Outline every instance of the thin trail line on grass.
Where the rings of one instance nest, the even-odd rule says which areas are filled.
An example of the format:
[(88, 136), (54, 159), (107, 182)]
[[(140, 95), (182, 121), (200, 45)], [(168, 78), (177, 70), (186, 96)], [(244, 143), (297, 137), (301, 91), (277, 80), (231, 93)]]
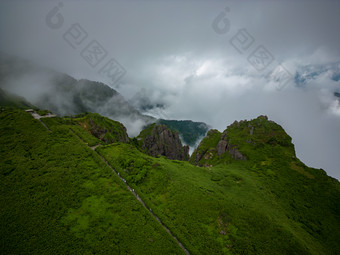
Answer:
[(87, 143), (71, 129), (70, 130), (71, 132), (80, 139), (83, 143), (97, 154), (104, 162), (118, 177), (125, 184), (128, 189), (143, 206), (151, 215), (154, 219), (160, 223), (161, 225), (176, 242), (184, 252), (188, 255), (190, 255), (189, 251), (184, 247), (184, 246), (163, 222), (154, 214), (151, 208), (148, 208), (144, 202), (138, 195), (127, 183), (125, 179), (121, 177), (117, 171), (109, 164), (103, 156), (98, 153), (95, 149), (98, 145), (92, 146), (92, 147), (87, 144), (89, 143)]

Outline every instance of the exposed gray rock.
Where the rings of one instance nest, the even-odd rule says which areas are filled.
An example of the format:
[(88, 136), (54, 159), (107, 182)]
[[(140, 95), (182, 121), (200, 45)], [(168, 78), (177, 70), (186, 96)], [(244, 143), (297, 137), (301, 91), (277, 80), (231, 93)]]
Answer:
[(198, 163), (206, 153), (208, 151), (206, 150), (202, 151), (201, 153), (197, 152), (195, 156), (194, 162), (196, 163), (194, 164), (198, 164)]
[[(195, 150), (191, 157), (190, 161), (192, 164), (204, 166), (206, 164), (201, 164), (199, 163), (203, 157), (205, 161), (206, 160), (210, 158), (214, 155), (215, 155), (217, 151), (216, 147), (208, 148), (207, 149), (205, 145), (204, 147), (204, 143), (205, 141), (210, 139), (217, 134), (220, 135), (220, 133), (218, 130), (214, 129), (210, 129), (207, 133), (206, 137), (203, 139), (199, 145)], [(222, 145), (221, 148), (223, 147)]]
[[(246, 158), (245, 156), (240, 153), (236, 145), (230, 145), (227, 134), (227, 130), (222, 133), (221, 139), (218, 143), (216, 148), (217, 150), (217, 155), (220, 156), (226, 152), (228, 151), (228, 152), (234, 159), (239, 160), (245, 160)], [(238, 125), (244, 121), (241, 121), (236, 124)]]
[(144, 144), (142, 145), (142, 149), (146, 149), (148, 154), (155, 157), (161, 155), (165, 156), (170, 159), (177, 160), (188, 160), (189, 156), (189, 146), (183, 146), (179, 137), (178, 133), (173, 131), (169, 129), (164, 125), (155, 125), (152, 131), (151, 135), (147, 135), (144, 139)]
[[(215, 130), (209, 130), (206, 137), (201, 143), (198, 147), (193, 154), (194, 158), (191, 159), (191, 163), (193, 163), (196, 165), (200, 165), (204, 166), (207, 164), (205, 162), (212, 159), (217, 156), (217, 157), (221, 157), (226, 153), (230, 154), (233, 159), (238, 160), (246, 160), (246, 157), (238, 150), (238, 146), (236, 145), (232, 145), (229, 143), (228, 134), (226, 130), (222, 133), (219, 140), (215, 146), (214, 144), (214, 147), (207, 148), (203, 150), (202, 147), (205, 147), (201, 144), (208, 139), (213, 139), (212, 137), (219, 131)], [(240, 122), (235, 121), (233, 125), (238, 126)], [(204, 163), (199, 163), (201, 159), (204, 159)]]
[(228, 143), (228, 142), (224, 140), (220, 140), (217, 146), (217, 153), (219, 156), (225, 153), (227, 149)]

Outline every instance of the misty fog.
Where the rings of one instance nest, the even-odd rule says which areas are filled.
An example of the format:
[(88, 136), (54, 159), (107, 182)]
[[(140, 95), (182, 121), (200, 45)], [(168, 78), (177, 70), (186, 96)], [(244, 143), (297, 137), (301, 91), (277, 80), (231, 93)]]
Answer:
[[(14, 70), (1, 68), (1, 87), (23, 96), (32, 103), (43, 108), (48, 104), (53, 112), (63, 115), (75, 114), (84, 111), (93, 111), (122, 122), (126, 126), (130, 136), (136, 136), (143, 126), (156, 118), (201, 121), (221, 131), (235, 120), (251, 119), (263, 114), (281, 125), (293, 139), (298, 157), (309, 166), (324, 169), (329, 175), (340, 179), (340, 160), (338, 156), (340, 149), (340, 100), (335, 93), (340, 91), (340, 36), (338, 32), (340, 1), (285, 1), (183, 1), (103, 1), (89, 2), (69, 1), (60, 6), (54, 1), (1, 1), (0, 6), (0, 52), (27, 59), (46, 68), (43, 72), (36, 68), (16, 67), (16, 74), (8, 76)], [(84, 57), (84, 49), (95, 40), (107, 53), (102, 62), (94, 64)], [(112, 82), (101, 70), (110, 59), (114, 59), (122, 71), (118, 81)], [(270, 56), (272, 61), (263, 71), (251, 60), (259, 48)], [(72, 46), (67, 40), (70, 30), (75, 23), (84, 33), (84, 40)], [(88, 85), (83, 79), (99, 82), (110, 86), (88, 93), (84, 88)], [(57, 11), (63, 22), (54, 26), (46, 21), (53, 9)], [(284, 84), (276, 77), (283, 69), (290, 78)], [(250, 45), (236, 45), (246, 37)], [(219, 19), (221, 23), (217, 27), (214, 22)], [(97, 100), (96, 93), (105, 100)], [(64, 74), (46, 70), (55, 70)]]

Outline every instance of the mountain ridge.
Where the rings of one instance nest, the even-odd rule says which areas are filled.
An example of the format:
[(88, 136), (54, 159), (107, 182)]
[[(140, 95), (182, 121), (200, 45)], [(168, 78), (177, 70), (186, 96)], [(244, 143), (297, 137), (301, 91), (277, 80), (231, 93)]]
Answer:
[[(91, 112), (99, 114), (121, 122), (125, 125), (130, 136), (137, 136), (142, 129), (150, 124), (157, 122), (167, 125), (170, 129), (174, 129), (178, 131), (184, 143), (193, 146), (201, 137), (207, 128), (206, 123), (188, 121), (181, 127), (182, 121), (170, 120), (158, 120), (154, 117), (142, 114), (128, 102), (124, 98), (118, 91), (101, 82), (93, 81), (82, 79), (78, 80), (68, 75), (44, 68), (27, 61), (0, 53), (0, 88), (16, 93), (23, 96), (31, 98), (30, 103), (41, 109), (47, 109), (61, 116), (68, 116), (80, 114), (86, 112)], [(192, 131), (189, 134), (185, 129)]]
[[(170, 160), (165, 157), (152, 157), (139, 150), (133, 142), (116, 141), (106, 144), (91, 133), (90, 129), (76, 119), (56, 117), (42, 119), (51, 132), (26, 112), (5, 107), (0, 109), (0, 142), (5, 145), (0, 150), (0, 182), (2, 189), (0, 216), (9, 224), (1, 226), (0, 233), (6, 247), (2, 247), (4, 254), (26, 252), (36, 253), (42, 250), (55, 251), (61, 254), (70, 252), (115, 253), (123, 252), (151, 254), (163, 251), (179, 254), (178, 245), (158, 227), (148, 215), (147, 210), (140, 207), (118, 177), (109, 173), (103, 159), (110, 164), (152, 211), (171, 231), (191, 254), (293, 254), (335, 254), (340, 248), (338, 242), (340, 234), (337, 228), (340, 196), (340, 185), (338, 181), (327, 176), (324, 171), (307, 167), (296, 158), (290, 137), (276, 124), (261, 116), (253, 120), (235, 122), (227, 128), (227, 140), (230, 145), (238, 145), (239, 151), (246, 156), (246, 160), (234, 160), (226, 149), (227, 161), (220, 159), (215, 146), (216, 153), (206, 167), (197, 167), (186, 161)], [(100, 118), (92, 118), (96, 125), (106, 125)], [(39, 235), (44, 228), (48, 229), (49, 235)], [(91, 149), (83, 143), (94, 145), (100, 143), (98, 147)], [(220, 132), (216, 144), (223, 140)], [(251, 135), (251, 143), (246, 143)], [(51, 235), (54, 240), (47, 240)], [(69, 130), (75, 130), (77, 135)]]
[[(339, 254), (340, 182), (329, 176), (324, 170), (308, 167), (296, 157), (294, 145), (291, 138), (281, 126), (264, 116), (249, 120), (235, 121), (223, 131), (209, 130), (188, 161), (188, 148), (181, 143), (180, 132), (191, 130), (198, 136), (207, 126), (200, 127), (201, 123), (168, 121), (168, 126), (155, 123), (144, 128), (136, 138), (129, 138), (124, 125), (117, 120), (113, 120), (96, 113), (82, 113), (78, 115), (64, 116), (37, 119), (23, 109), (29, 107), (42, 116), (52, 109), (40, 110), (20, 97), (10, 95), (0, 87), (0, 185), (0, 216), (4, 223), (0, 225), (1, 251), (5, 254), (73, 253), (90, 254), (184, 254), (179, 244), (192, 254)], [(70, 76), (56, 77), (60, 95), (73, 91), (65, 102), (78, 105), (77, 111), (86, 111), (95, 106), (106, 108), (99, 102), (102, 97), (108, 103), (112, 97), (119, 99), (119, 94), (99, 83), (84, 80), (76, 81)], [(18, 70), (26, 69), (23, 64)], [(7, 71), (0, 67), (1, 73)]]

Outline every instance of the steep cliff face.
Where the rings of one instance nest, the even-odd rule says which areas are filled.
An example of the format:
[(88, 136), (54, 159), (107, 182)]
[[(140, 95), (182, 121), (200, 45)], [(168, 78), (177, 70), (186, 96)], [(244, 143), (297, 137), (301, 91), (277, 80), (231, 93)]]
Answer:
[(167, 120), (161, 119), (156, 123), (159, 124), (166, 125), (169, 129), (174, 130), (178, 132), (183, 142), (187, 145), (191, 146), (195, 146), (198, 141), (202, 139), (206, 134), (209, 129), (209, 127), (206, 123), (200, 122), (196, 122), (189, 120)]
[(293, 157), (295, 157), (294, 147), (289, 136), (285, 132), (280, 125), (268, 120), (267, 116), (260, 116), (257, 118), (249, 121), (245, 120), (241, 121), (236, 121), (232, 124), (222, 133), (217, 130), (210, 130), (205, 138), (203, 139), (198, 147), (191, 156), (190, 161), (193, 164), (201, 166), (209, 166), (221, 163), (229, 163), (233, 160), (247, 160), (248, 158), (257, 159), (268, 157), (270, 156), (272, 150), (280, 150), (291, 155)]
[(231, 145), (227, 137), (227, 131), (224, 131), (221, 136), (221, 140), (218, 143), (216, 147), (217, 151), (217, 155), (220, 156), (227, 152), (231, 155), (233, 159), (238, 160), (246, 160), (246, 158), (238, 149), (238, 145)]
[(229, 162), (231, 159), (240, 160), (246, 160), (246, 158), (238, 149), (238, 145), (234, 145), (230, 144), (227, 134), (227, 129), (222, 134), (217, 130), (211, 129), (207, 134), (207, 135), (201, 142), (190, 158), (190, 162), (196, 165), (203, 166), (209, 166), (221, 161), (225, 161)]
[(183, 146), (179, 137), (178, 133), (169, 129), (164, 125), (159, 125), (153, 124), (141, 132), (137, 139), (138, 139), (142, 150), (148, 154), (155, 157), (161, 155), (174, 160), (189, 160), (189, 146)]

